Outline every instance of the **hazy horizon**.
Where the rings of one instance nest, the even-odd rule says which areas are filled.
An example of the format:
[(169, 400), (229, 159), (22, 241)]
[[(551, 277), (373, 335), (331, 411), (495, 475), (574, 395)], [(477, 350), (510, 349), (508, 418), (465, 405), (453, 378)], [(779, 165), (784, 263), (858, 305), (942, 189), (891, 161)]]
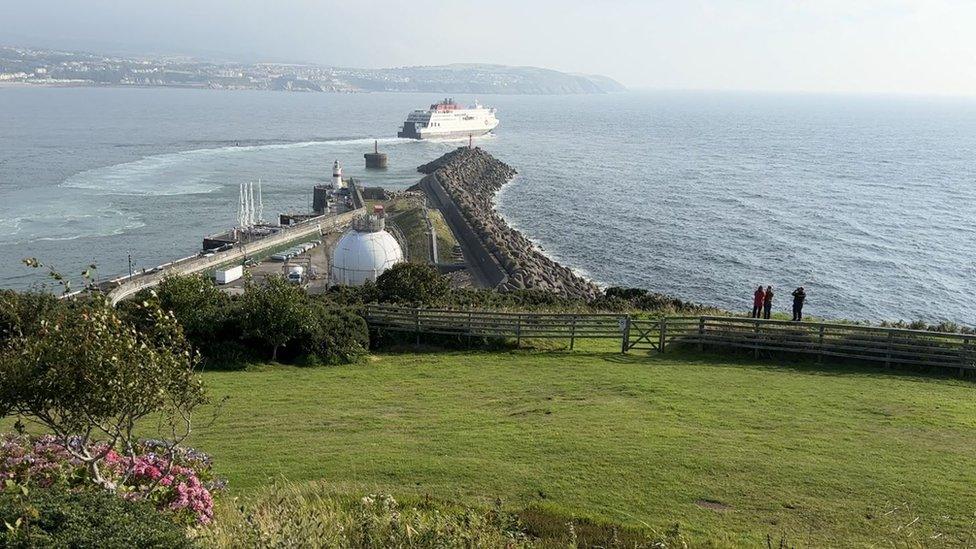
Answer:
[(618, 0), (601, 3), (539, 1), (531, 4), (504, 0), (491, 5), (421, 0), (406, 5), (386, 0), (368, 0), (356, 3), (304, 0), (278, 4), (254, 0), (220, 0), (129, 3), (111, 0), (8, 0), (0, 6), (0, 41), (12, 45), (135, 54), (182, 55), (222, 60), (304, 63), (367, 68), (464, 63), (485, 63), (542, 67), (566, 72), (606, 75), (634, 89), (908, 94), (973, 96), (976, 92), (976, 18), (976, 4), (961, 0), (889, 1), (786, 3), (762, 0), (743, 5), (727, 0), (675, 4)]

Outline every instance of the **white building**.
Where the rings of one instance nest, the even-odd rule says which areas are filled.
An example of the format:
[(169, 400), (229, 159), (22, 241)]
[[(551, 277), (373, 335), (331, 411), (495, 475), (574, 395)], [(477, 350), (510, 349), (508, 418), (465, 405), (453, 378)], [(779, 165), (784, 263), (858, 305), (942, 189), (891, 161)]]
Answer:
[(385, 216), (381, 207), (377, 207), (376, 213), (358, 218), (352, 222), (352, 226), (339, 240), (333, 252), (331, 264), (331, 284), (358, 286), (369, 280), (374, 282), (379, 275), (394, 265), (405, 260), (401, 246), (393, 236), (385, 230)]
[(342, 169), (340, 164), (338, 160), (335, 160), (333, 167), (333, 187), (337, 190), (343, 187), (342, 173)]

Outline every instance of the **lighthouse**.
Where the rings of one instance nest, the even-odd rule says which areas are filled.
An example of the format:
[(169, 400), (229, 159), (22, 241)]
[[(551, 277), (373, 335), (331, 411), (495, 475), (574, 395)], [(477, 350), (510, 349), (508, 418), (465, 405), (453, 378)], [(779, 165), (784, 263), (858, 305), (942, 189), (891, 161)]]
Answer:
[(340, 165), (338, 160), (335, 160), (333, 167), (333, 184), (334, 188), (338, 190), (343, 187), (342, 178), (342, 169)]

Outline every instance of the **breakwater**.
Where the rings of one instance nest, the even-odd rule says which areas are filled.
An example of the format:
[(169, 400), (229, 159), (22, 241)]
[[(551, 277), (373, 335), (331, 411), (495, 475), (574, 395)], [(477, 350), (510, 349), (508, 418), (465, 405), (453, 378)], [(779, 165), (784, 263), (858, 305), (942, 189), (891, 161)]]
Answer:
[(136, 294), (142, 290), (157, 286), (168, 276), (199, 274), (219, 267), (243, 263), (247, 258), (276, 247), (286, 245), (296, 240), (316, 233), (322, 235), (329, 231), (336, 231), (348, 225), (357, 216), (362, 214), (363, 210), (358, 209), (333, 216), (319, 216), (290, 227), (285, 227), (278, 233), (245, 245), (239, 245), (225, 251), (218, 252), (201, 257), (193, 256), (157, 267), (145, 272), (126, 277), (121, 277), (108, 282), (104, 290), (113, 305)]
[(465, 233), (471, 231), (478, 239), (467, 246), (475, 257), (468, 258), (483, 274), (488, 283), (502, 291), (524, 289), (538, 289), (569, 297), (591, 299), (601, 294), (599, 287), (541, 253), (530, 240), (507, 224), (494, 208), (494, 197), (498, 190), (516, 175), (516, 170), (479, 148), (460, 147), (417, 169), (426, 175), (418, 186), (429, 194), (439, 195), (441, 190), (450, 200), (438, 200), (449, 210), (453, 208), (457, 212), (445, 211), (445, 216), (454, 228), (459, 224), (451, 220), (461, 216), (464, 222), (457, 236), (463, 241), (470, 240)]

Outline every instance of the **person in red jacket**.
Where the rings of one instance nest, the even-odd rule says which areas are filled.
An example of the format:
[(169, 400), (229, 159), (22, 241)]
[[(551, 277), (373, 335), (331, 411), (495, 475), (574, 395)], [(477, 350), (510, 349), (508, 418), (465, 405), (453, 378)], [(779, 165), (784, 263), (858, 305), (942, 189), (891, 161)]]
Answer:
[(763, 309), (765, 298), (765, 292), (762, 285), (759, 285), (757, 289), (754, 294), (754, 305), (752, 314), (752, 318), (761, 318), (761, 314)]

